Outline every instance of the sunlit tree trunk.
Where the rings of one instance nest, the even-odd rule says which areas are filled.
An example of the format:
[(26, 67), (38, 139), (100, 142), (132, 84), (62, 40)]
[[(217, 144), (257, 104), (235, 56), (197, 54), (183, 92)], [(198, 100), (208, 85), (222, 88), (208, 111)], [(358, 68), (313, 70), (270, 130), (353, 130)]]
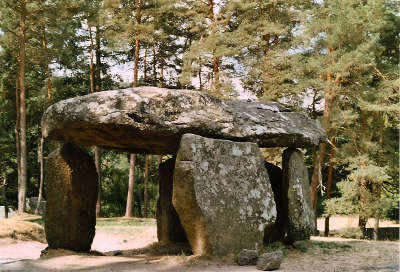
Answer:
[(149, 155), (145, 155), (145, 164), (144, 181), (144, 217), (147, 218), (148, 216), (148, 189), (149, 171)]
[[(329, 165), (328, 179), (327, 192), (326, 199), (330, 199), (331, 197), (332, 180), (333, 176), (333, 162), (335, 151), (334, 147), (332, 146), (330, 150)], [(325, 236), (329, 236), (329, 225), (330, 215), (328, 215), (325, 219), (325, 230), (324, 234)]]
[[(95, 54), (96, 58), (95, 73), (96, 77), (95, 84), (95, 91), (100, 92), (102, 88), (101, 69), (101, 52), (100, 35), (100, 31), (98, 26), (96, 26), (96, 34), (95, 39), (96, 45)], [(100, 148), (96, 146), (95, 148), (94, 146), (94, 159), (97, 172), (98, 176), (98, 195), (96, 205), (96, 217), (100, 217), (101, 215), (101, 188), (102, 188), (101, 184), (102, 180), (101, 171), (101, 152)], [(93, 42), (92, 45), (93, 47)]]
[[(215, 54), (215, 49), (213, 52), (213, 73), (214, 85), (216, 93), (217, 96), (221, 96), (220, 90), (219, 67), (220, 60)], [(209, 17), (212, 22), (213, 26), (215, 24), (214, 5), (213, 0), (208, 0), (209, 12)]]
[(45, 138), (41, 137), (39, 142), (38, 149), (38, 158), (40, 166), (40, 177), (39, 192), (38, 199), (35, 211), (34, 213), (38, 215), (39, 211), (43, 196), (42, 197), (43, 191), (43, 176), (44, 172), (43, 155), (44, 143), (44, 139)]
[(7, 174), (6, 170), (4, 170), (3, 175), (2, 193), (2, 197), (4, 201), (5, 211), (5, 217), (7, 220), (8, 216), (8, 203), (6, 194), (7, 180)]
[(135, 177), (134, 179), (135, 173), (135, 156), (134, 154), (130, 154), (130, 165), (129, 178), (128, 185), (127, 202), (125, 214), (125, 217), (133, 217), (134, 197), (134, 193)]
[[(129, 170), (128, 191), (126, 208), (125, 217), (133, 217), (134, 196), (135, 170), (135, 154), (130, 154), (130, 166)], [(135, 42), (134, 65), (134, 70), (133, 87), (138, 87), (138, 70), (140, 42), (139, 37), (140, 32), (139, 27), (141, 23), (141, 0), (136, 0), (136, 16), (137, 24)]]
[(96, 205), (96, 217), (100, 217), (101, 215), (101, 153), (100, 148), (96, 146), (95, 148), (94, 146), (94, 157), (95, 165), (98, 176), (98, 193)]
[(20, 121), (20, 147), (21, 159), (20, 178), (18, 186), (18, 213), (23, 213), (25, 210), (26, 195), (27, 185), (27, 143), (26, 110), (26, 101), (25, 78), (25, 70), (26, 66), (25, 61), (25, 57), (26, 27), (25, 23), (26, 19), (26, 7), (25, 9), (26, 0), (20, 0), (20, 21), (19, 62), (20, 66), (19, 73), (20, 71), (19, 77), (20, 99), (19, 103)]
[(153, 67), (153, 84), (156, 84), (157, 79), (156, 66), (156, 52), (155, 45), (154, 43), (152, 47), (153, 57), (152, 65)]
[(45, 25), (43, 25), (42, 34), (42, 40), (43, 52), (45, 63), (46, 84), (47, 90), (47, 94), (48, 102), (51, 103), (52, 101), (52, 94), (51, 77), (51, 73), (49, 67), (49, 63), (47, 49), (46, 29)]

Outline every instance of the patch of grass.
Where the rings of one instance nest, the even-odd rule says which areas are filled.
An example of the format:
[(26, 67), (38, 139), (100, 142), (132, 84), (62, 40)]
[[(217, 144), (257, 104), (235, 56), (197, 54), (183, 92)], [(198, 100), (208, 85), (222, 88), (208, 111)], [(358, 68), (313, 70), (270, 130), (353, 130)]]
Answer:
[(344, 238), (348, 238), (359, 239), (363, 238), (363, 234), (359, 227), (355, 228), (344, 228), (337, 230), (334, 234), (334, 236), (336, 236)]
[(42, 226), (44, 226), (44, 218), (39, 218), (37, 219), (29, 220), (29, 222), (36, 223)]
[(156, 225), (156, 221), (154, 219), (128, 218), (123, 218), (117, 217), (119, 218), (103, 218), (97, 219), (96, 224), (97, 227), (128, 227), (132, 226), (136, 227), (141, 226), (152, 226)]
[(284, 256), (287, 256), (289, 252), (291, 246), (285, 245), (281, 242), (274, 242), (269, 244), (268, 244), (264, 246), (264, 252), (271, 252), (275, 251), (280, 250), (283, 252)]

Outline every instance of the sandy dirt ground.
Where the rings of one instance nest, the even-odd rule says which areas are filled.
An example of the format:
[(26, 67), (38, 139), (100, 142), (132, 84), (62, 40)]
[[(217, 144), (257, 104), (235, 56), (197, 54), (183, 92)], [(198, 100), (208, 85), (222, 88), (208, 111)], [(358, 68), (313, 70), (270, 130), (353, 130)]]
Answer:
[[(47, 245), (39, 242), (31, 241), (20, 241), (7, 238), (0, 239), (0, 271), (6, 270), (35, 271), (171, 271), (258, 271), (255, 266), (242, 267), (235, 264), (233, 257), (217, 260), (202, 259), (195, 256), (149, 254), (133, 254), (131, 249), (140, 248), (157, 241), (155, 224), (147, 226), (123, 226), (118, 229), (103, 227), (97, 229), (92, 249), (106, 254), (107, 256), (82, 255), (66, 252), (61, 256), (50, 256), (39, 258), (41, 252)], [(373, 271), (384, 272), (399, 271), (399, 255), (400, 243), (387, 241), (371, 241), (351, 239), (316, 237), (312, 237), (311, 247), (305, 252), (297, 249), (287, 248), (285, 252), (285, 258), (279, 271), (287, 271), (312, 272), (316, 271), (333, 272), (369, 272)], [(119, 256), (110, 256), (118, 250)]]

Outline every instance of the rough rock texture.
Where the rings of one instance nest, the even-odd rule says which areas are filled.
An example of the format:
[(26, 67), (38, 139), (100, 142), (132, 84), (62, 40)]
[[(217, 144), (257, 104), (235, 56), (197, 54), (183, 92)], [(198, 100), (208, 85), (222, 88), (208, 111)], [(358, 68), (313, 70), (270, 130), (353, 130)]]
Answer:
[(264, 271), (269, 271), (279, 269), (280, 266), (283, 259), (283, 255), (282, 251), (278, 250), (270, 253), (265, 253), (259, 256), (257, 263), (257, 269)]
[(258, 254), (257, 250), (254, 250), (244, 249), (238, 254), (237, 259), (237, 261), (240, 266), (251, 265), (256, 265), (257, 263), (258, 258)]
[(283, 188), (288, 188), (287, 195), (283, 193), (284, 199), (283, 203), (286, 203), (287, 207), (284, 207), (288, 214), (287, 221), (287, 237), (289, 241), (293, 242), (293, 241), (309, 239), (315, 228), (315, 217), (311, 201), (310, 182), (307, 169), (303, 159), (303, 154), (297, 149), (288, 148), (283, 153), (282, 161), (283, 169)]
[(287, 212), (282, 208), (286, 206), (283, 203), (283, 192), (287, 192), (287, 187), (286, 189), (282, 188), (282, 169), (275, 165), (265, 161), (265, 166), (267, 170), (272, 188), (274, 194), (274, 198), (276, 205), (277, 213), (277, 217), (276, 222), (265, 229), (264, 238), (264, 243), (267, 244), (275, 241), (279, 241), (283, 239), (285, 235), (285, 222), (287, 219)]
[(134, 153), (165, 154), (176, 153), (181, 136), (185, 133), (192, 133), (206, 137), (239, 141), (255, 142), (261, 147), (272, 147), (276, 146), (299, 147), (317, 145), (326, 139), (324, 132), (318, 124), (304, 115), (290, 110), (275, 102), (268, 102), (224, 101), (206, 93), (188, 90), (174, 90), (151, 87), (139, 87), (132, 89), (106, 91), (69, 99), (57, 103), (49, 107), (43, 116), (42, 123), (42, 132), (44, 137), (74, 143), (80, 146), (91, 146), (95, 145), (107, 149), (127, 150)]
[(260, 150), (255, 143), (241, 142), (243, 143), (211, 139), (192, 134), (185, 134), (182, 138), (177, 156), (174, 175), (173, 194), (173, 203), (186, 233), (194, 254), (222, 256), (231, 253), (237, 253), (244, 248), (256, 248), (263, 245), (263, 236), (265, 227), (275, 221), (276, 215), (276, 208), (268, 176)]
[(175, 209), (172, 204), (173, 175), (175, 166), (175, 158), (171, 158), (164, 162), (159, 165), (159, 197), (157, 201), (157, 232), (158, 240), (165, 243), (172, 242), (187, 242), (187, 238)]
[(45, 229), (47, 241), (50, 248), (56, 249), (58, 248), (76, 251), (89, 251), (95, 234), (95, 226), (96, 222), (95, 211), (98, 189), (98, 182), (96, 169), (92, 158), (83, 150), (71, 144), (65, 144), (62, 148), (54, 151), (48, 156), (45, 166), (45, 186), (47, 199), (46, 206)]

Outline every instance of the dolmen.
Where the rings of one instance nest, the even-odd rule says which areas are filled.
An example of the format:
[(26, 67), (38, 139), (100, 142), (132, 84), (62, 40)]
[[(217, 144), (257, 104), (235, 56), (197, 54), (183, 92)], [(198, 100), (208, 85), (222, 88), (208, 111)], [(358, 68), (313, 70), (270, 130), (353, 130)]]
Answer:
[[(42, 118), (42, 133), (45, 138), (65, 142), (62, 147), (54, 151), (48, 156), (45, 173), (47, 200), (45, 225), (46, 237), (50, 248), (60, 248), (78, 251), (89, 251), (95, 232), (95, 211), (98, 186), (97, 175), (93, 160), (81, 147), (92, 146), (134, 153), (166, 155), (171, 154), (172, 158), (159, 165), (159, 198), (157, 204), (157, 234), (160, 242), (189, 242), (194, 254), (219, 256), (239, 252), (243, 249), (259, 249), (267, 242), (285, 239), (292, 241), (308, 239), (315, 228), (315, 216), (312, 208), (308, 175), (302, 153), (298, 148), (315, 146), (327, 140), (322, 128), (314, 121), (275, 102), (225, 101), (203, 92), (188, 90), (175, 90), (152, 87), (140, 87), (129, 89), (99, 92), (58, 102), (47, 109)], [(282, 168), (264, 161), (260, 148), (287, 147), (282, 156)]]

